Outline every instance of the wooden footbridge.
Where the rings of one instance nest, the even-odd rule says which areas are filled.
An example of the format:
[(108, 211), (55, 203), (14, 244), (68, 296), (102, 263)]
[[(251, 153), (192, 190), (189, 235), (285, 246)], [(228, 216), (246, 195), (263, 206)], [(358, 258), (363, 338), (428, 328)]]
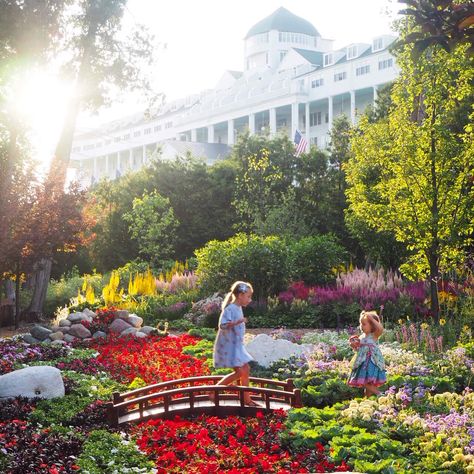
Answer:
[[(110, 424), (114, 426), (129, 422), (139, 422), (153, 418), (161, 418), (168, 419), (173, 418), (177, 415), (184, 416), (203, 413), (218, 416), (236, 415), (247, 416), (252, 416), (258, 411), (269, 411), (279, 409), (287, 410), (292, 407), (302, 407), (300, 390), (295, 388), (292, 379), (282, 381), (250, 377), (250, 386), (228, 385), (216, 385), (222, 376), (202, 376), (168, 381), (151, 385), (124, 393), (114, 392), (113, 401), (108, 403), (108, 416)], [(259, 406), (249, 406), (244, 404), (244, 392), (250, 392), (252, 400)]]

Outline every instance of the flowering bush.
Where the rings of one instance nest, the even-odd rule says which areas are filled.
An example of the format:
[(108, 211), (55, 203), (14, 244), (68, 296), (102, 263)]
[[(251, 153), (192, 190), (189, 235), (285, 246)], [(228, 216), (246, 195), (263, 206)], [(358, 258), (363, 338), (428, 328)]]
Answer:
[(278, 441), (278, 436), (284, 428), (285, 416), (283, 412), (274, 412), (271, 416), (260, 413), (254, 418), (243, 418), (232, 416), (221, 418), (203, 416), (190, 420), (183, 420), (177, 417), (173, 420), (155, 420), (143, 423), (132, 429), (132, 433), (137, 439), (138, 447), (154, 459), (159, 474), (182, 473), (211, 473), (226, 472), (230, 474), (277, 473), (288, 473), (331, 472), (348, 470), (343, 461), (338, 466), (328, 460), (328, 453), (322, 444), (313, 445), (313, 449), (296, 449), (288, 452)]

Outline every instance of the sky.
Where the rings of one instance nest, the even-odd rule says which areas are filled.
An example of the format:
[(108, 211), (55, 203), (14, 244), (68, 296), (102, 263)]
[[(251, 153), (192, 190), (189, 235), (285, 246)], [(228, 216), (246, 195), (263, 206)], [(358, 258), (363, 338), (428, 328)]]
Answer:
[[(323, 38), (334, 39), (336, 48), (356, 42), (370, 42), (375, 35), (391, 33), (391, 25), (402, 5), (395, 0), (241, 0), (232, 2), (228, 0), (175, 0), (168, 2), (153, 0), (129, 0), (126, 11), (126, 22), (146, 25), (155, 36), (158, 43), (156, 64), (153, 70), (153, 87), (156, 92), (164, 93), (168, 102), (215, 86), (225, 70), (243, 70), (243, 39), (252, 26), (282, 6), (312, 23)], [(141, 110), (139, 96), (104, 111), (95, 117), (85, 116), (81, 117), (80, 125), (82, 129)]]

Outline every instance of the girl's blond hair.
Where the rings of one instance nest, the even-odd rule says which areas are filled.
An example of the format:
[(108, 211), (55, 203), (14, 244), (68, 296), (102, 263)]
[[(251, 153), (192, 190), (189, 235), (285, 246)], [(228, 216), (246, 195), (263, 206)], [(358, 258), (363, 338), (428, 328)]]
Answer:
[[(368, 318), (369, 314), (373, 319), (379, 323), (381, 323), (380, 318), (376, 311), (365, 311), (363, 310), (360, 314), (359, 321), (360, 325), (362, 325), (361, 324), (364, 319), (368, 319), (373, 331), (375, 331), (375, 329), (372, 322), (370, 318)], [(362, 331), (362, 327), (360, 326), (361, 332)]]
[(246, 293), (249, 290), (253, 292), (253, 288), (251, 284), (247, 282), (241, 281), (235, 281), (231, 287), (229, 292), (226, 295), (222, 303), (222, 310), (224, 310), (228, 304), (234, 302), (238, 295), (242, 293)]

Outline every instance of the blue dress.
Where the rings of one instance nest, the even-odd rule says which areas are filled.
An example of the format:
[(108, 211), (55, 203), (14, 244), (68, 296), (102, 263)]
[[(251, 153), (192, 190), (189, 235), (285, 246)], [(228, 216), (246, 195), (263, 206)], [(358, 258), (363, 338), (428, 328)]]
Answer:
[(243, 319), (243, 314), (242, 307), (232, 303), (225, 308), (219, 319), (219, 327), (214, 346), (213, 356), (214, 362), (214, 367), (219, 368), (229, 368), (240, 367), (252, 360), (252, 356), (247, 352), (244, 346), (245, 323), (241, 323), (235, 326), (228, 328), (222, 326), (225, 324)]
[(380, 386), (386, 382), (386, 375), (384, 359), (379, 347), (378, 343), (373, 336), (373, 333), (360, 338), (361, 345), (351, 362), (352, 369), (349, 377), (348, 384), (355, 387), (362, 387), (367, 384), (371, 384), (375, 386)]

